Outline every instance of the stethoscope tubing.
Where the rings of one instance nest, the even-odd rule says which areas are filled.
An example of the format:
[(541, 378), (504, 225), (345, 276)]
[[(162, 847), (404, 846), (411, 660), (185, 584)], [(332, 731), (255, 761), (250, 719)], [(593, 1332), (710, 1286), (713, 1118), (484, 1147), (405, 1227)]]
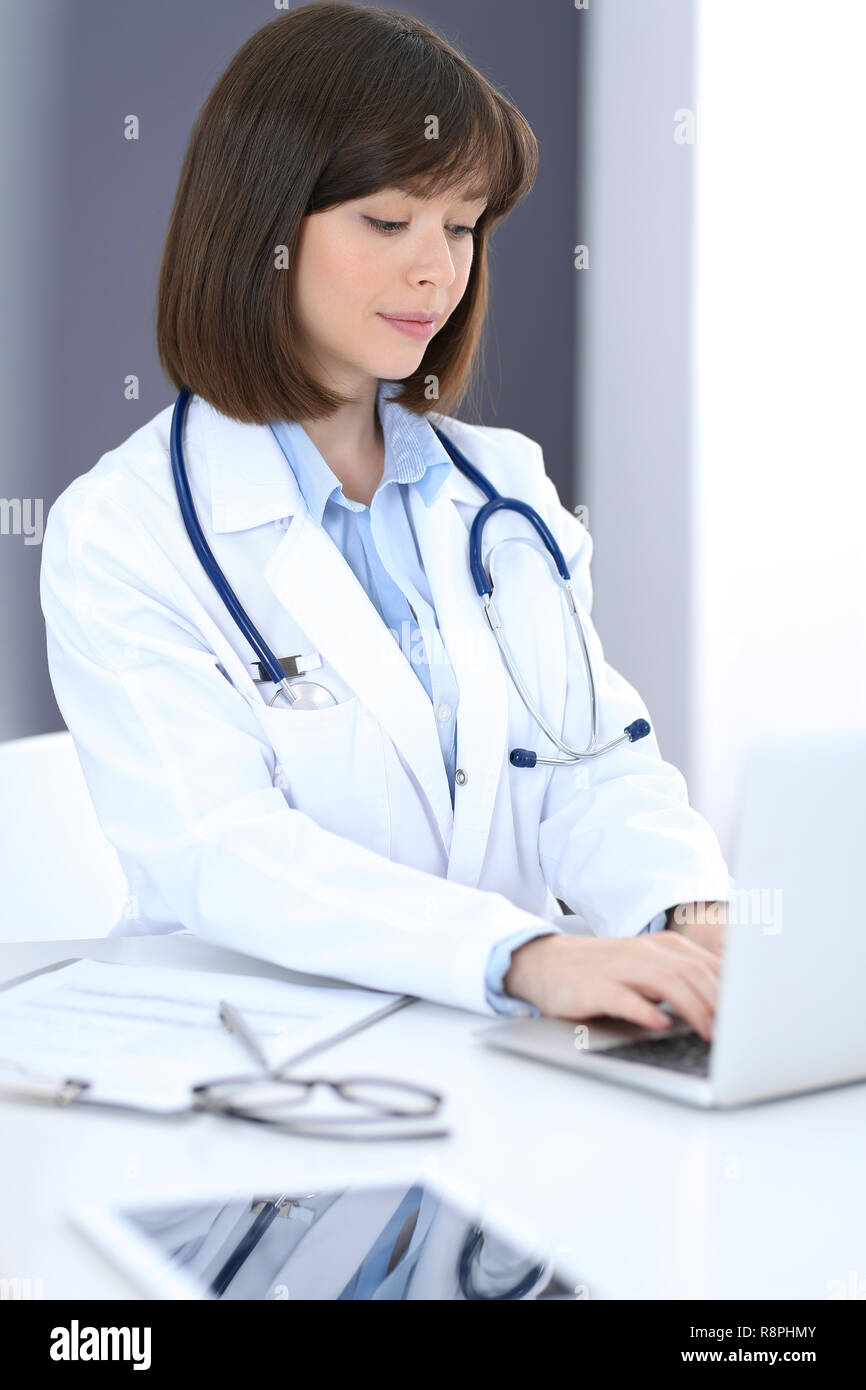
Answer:
[[(512, 749), (510, 755), (512, 766), (533, 767), (539, 764), (558, 766), (573, 764), (587, 758), (599, 756), (626, 741), (635, 741), (651, 732), (647, 720), (636, 720), (615, 739), (597, 749), (598, 705), (593, 668), (567, 562), (558, 544), (546, 524), (534, 509), (520, 499), (502, 496), (439, 429), (432, 427), (453, 461), (488, 498), (473, 520), (470, 531), (469, 564), (476, 590), (484, 605), (485, 614), (509, 674), (527, 711), (551, 741), (566, 754), (567, 758), (544, 758), (527, 749)], [(531, 698), (505, 638), (493, 600), (493, 584), (482, 560), (482, 540), (484, 527), (491, 516), (500, 510), (510, 510), (524, 516), (534, 527), (555, 564), (567, 599), (569, 612), (577, 632), (588, 682), (591, 714), (591, 739), (587, 750), (574, 749), (559, 737), (544, 718)]]
[(484, 1234), (482, 1228), (472, 1224), (468, 1229), (458, 1259), (458, 1281), (461, 1293), (466, 1301), (513, 1301), (522, 1299), (538, 1286), (539, 1282), (548, 1271), (544, 1263), (532, 1266), (512, 1288), (495, 1294), (488, 1294), (478, 1291), (473, 1280), (472, 1270), (478, 1254), (484, 1242)]
[[(597, 749), (598, 709), (593, 668), (566, 560), (550, 529), (534, 509), (522, 500), (503, 496), (442, 431), (432, 427), (455, 465), (489, 498), (472, 521), (469, 544), (469, 568), (486, 617), (508, 671), (527, 711), (554, 745), (567, 755), (563, 758), (543, 757), (530, 750), (517, 748), (510, 751), (510, 762), (517, 767), (572, 765), (590, 757), (597, 757), (626, 741), (635, 741), (651, 732), (649, 723), (643, 719), (634, 720), (617, 738)], [(493, 599), (493, 584), (482, 560), (482, 540), (484, 527), (492, 515), (501, 510), (511, 510), (525, 517), (535, 529), (556, 566), (580, 644), (589, 690), (591, 714), (591, 739), (588, 749), (578, 750), (565, 743), (550, 726), (533, 702), (505, 638)], [(171, 468), (182, 518), (193, 548), (212, 584), (232, 617), (256, 653), (264, 670), (277, 688), (273, 700), (282, 692), (294, 704), (298, 697), (276, 656), (247, 614), (222, 571), (204, 535), (194, 505), (183, 454), (183, 426), (192, 392), (185, 386), (180, 390), (174, 407), (170, 430)]]
[(191, 542), (204, 569), (230, 614), (253, 648), (272, 682), (284, 690), (290, 700), (294, 701), (294, 693), (278, 660), (246, 612), (222, 571), (202, 531), (192, 497), (184, 460), (182, 436), (186, 412), (191, 395), (189, 388), (183, 387), (178, 395), (173, 412), (170, 433), (171, 467), (182, 517)]
[[(543, 1263), (534, 1265), (509, 1289), (493, 1294), (482, 1292), (476, 1287), (473, 1276), (473, 1269), (484, 1242), (483, 1229), (473, 1223), (468, 1226), (458, 1258), (457, 1267), (458, 1284), (463, 1297), (468, 1301), (502, 1301), (523, 1299), (538, 1286), (545, 1275), (549, 1275), (548, 1267)], [(217, 1300), (221, 1297), (260, 1242), (279, 1213), (282, 1203), (289, 1194), (285, 1194), (267, 1202), (225, 1260), (209, 1284), (209, 1291)], [(319, 1211), (305, 1235), (324, 1212)]]

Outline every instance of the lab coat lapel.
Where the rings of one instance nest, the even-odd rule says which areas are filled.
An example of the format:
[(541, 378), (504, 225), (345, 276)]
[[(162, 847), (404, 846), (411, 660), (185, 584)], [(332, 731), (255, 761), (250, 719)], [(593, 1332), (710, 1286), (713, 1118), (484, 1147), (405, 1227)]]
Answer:
[(428, 508), (415, 488), (410, 490), (410, 505), (437, 620), (459, 688), (457, 764), (466, 774), (466, 783), (455, 786), (453, 833), (447, 878), (476, 887), (484, 862), (507, 737), (508, 719), (507, 680), (496, 641), (489, 627), (469, 569), (468, 531), (455, 503), (457, 498), (475, 502), (484, 500), (455, 468), (442, 490)]
[[(488, 842), (508, 727), (507, 676), (468, 569), (468, 529), (458, 509), (458, 501), (476, 508), (485, 498), (455, 466), (429, 508), (416, 488), (409, 488), (410, 506), (436, 617), (459, 688), (457, 764), (468, 775), (465, 784), (456, 786), (453, 811), (432, 705), (419, 679), (328, 532), (314, 523), (276, 440), (268, 428), (232, 421), (194, 397), (190, 407), (188, 450), (193, 474), (210, 471), (214, 530), (221, 532), (287, 516), (289, 525), (265, 567), (264, 579), (313, 645), (351, 687), (390, 736), (432, 810), (449, 864), (447, 878), (477, 887)], [(448, 421), (449, 432), (461, 443), (459, 422)], [(245, 460), (241, 475), (236, 460)]]
[(416, 778), (433, 811), (446, 855), (451, 844), (452, 812), (447, 776), (444, 766), (431, 703), (415, 672), (341, 553), (325, 530), (314, 523), (301, 499), (286, 532), (265, 568), (264, 578), (321, 655), (357, 693), (360, 699), (386, 730)]

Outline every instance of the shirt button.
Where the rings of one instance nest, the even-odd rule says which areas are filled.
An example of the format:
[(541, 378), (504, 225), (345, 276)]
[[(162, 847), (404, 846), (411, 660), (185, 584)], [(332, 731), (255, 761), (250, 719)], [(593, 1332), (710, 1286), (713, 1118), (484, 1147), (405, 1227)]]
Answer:
[(468, 781), (468, 774), (462, 769), (457, 769), (455, 775), (455, 781), (457, 785), (464, 786)]
[(441, 703), (437, 708), (436, 714), (437, 720), (441, 723), (447, 722), (451, 715), (451, 707), (446, 703)]

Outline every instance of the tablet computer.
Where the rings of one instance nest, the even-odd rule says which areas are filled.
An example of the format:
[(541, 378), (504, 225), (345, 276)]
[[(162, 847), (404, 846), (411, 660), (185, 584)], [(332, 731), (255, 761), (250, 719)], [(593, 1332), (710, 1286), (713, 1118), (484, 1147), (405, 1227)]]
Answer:
[(307, 1300), (573, 1300), (587, 1295), (565, 1251), (551, 1249), (503, 1214), (494, 1214), (452, 1181), (412, 1174), (373, 1181), (329, 1182), (318, 1190), (303, 1182), (280, 1190), (246, 1189), (100, 1204), (78, 1204), (67, 1215), (149, 1297), (157, 1299), (302, 1301)]

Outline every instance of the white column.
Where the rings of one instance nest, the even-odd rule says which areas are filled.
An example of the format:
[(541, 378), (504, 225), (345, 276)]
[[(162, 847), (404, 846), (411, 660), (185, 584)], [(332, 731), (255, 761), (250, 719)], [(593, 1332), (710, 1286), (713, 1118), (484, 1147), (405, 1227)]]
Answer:
[(697, 678), (693, 774), (704, 812), (727, 840), (736, 810), (736, 783), (747, 744), (775, 734), (796, 735), (801, 751), (803, 797), (809, 797), (810, 732), (866, 726), (866, 200), (864, 196), (866, 7), (855, 0), (724, 0), (704, 0), (699, 19), (698, 202), (696, 305), (697, 383), (696, 602), (693, 638)]

